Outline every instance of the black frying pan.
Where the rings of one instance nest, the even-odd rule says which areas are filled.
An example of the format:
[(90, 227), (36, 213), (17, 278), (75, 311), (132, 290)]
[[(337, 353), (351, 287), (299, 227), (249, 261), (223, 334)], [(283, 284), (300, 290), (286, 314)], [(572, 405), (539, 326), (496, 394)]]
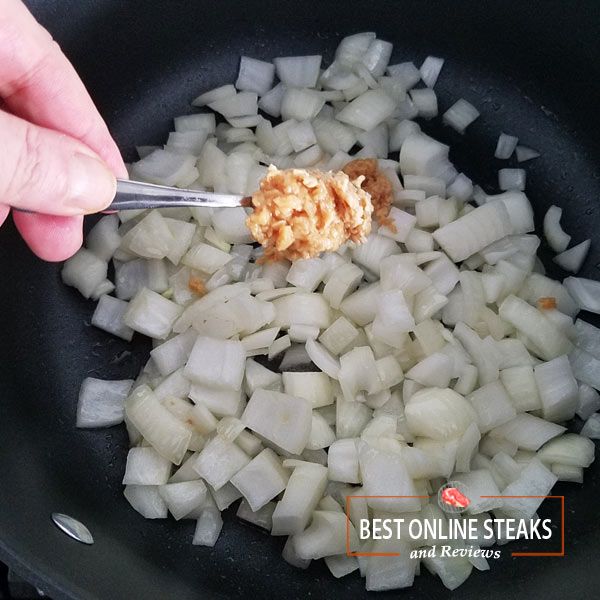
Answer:
[[(600, 7), (597, 1), (468, 0), (462, 1), (330, 1), (72, 0), (37, 0), (27, 3), (65, 49), (89, 87), (127, 159), (134, 159), (133, 144), (162, 143), (171, 124), (171, 116), (189, 111), (188, 102), (201, 91), (234, 80), (240, 53), (268, 60), (279, 55), (323, 53), (328, 61), (341, 36), (367, 29), (395, 43), (394, 61), (421, 60), (431, 53), (448, 59), (436, 88), (443, 110), (462, 95), (481, 109), (482, 115), (463, 138), (433, 123), (425, 129), (453, 145), (453, 161), (489, 191), (496, 191), (496, 172), (501, 163), (492, 158), (498, 133), (503, 129), (544, 154), (528, 166), (528, 192), (540, 217), (552, 203), (565, 207), (564, 225), (577, 242), (591, 236), (594, 241), (583, 275), (598, 279), (600, 256), (600, 173), (599, 169)], [(93, 307), (59, 282), (59, 266), (44, 264), (29, 254), (10, 225), (0, 232), (0, 280), (3, 291), (0, 320), (0, 558), (55, 598), (108, 599), (275, 598), (344, 598), (365, 596), (364, 583), (356, 574), (335, 581), (321, 563), (302, 573), (280, 560), (281, 542), (229, 517), (215, 549), (190, 546), (194, 522), (147, 522), (132, 510), (122, 496), (121, 482), (128, 442), (123, 428), (83, 432), (74, 428), (78, 388), (83, 377), (125, 378), (135, 375), (147, 357), (148, 345), (140, 339), (130, 346), (88, 326)], [(600, 584), (600, 521), (597, 516), (600, 462), (585, 474), (585, 485), (557, 485), (566, 496), (566, 558), (504, 558), (492, 562), (492, 573), (475, 573), (453, 596), (464, 598), (597, 598)], [(84, 547), (61, 534), (50, 521), (52, 511), (65, 512), (82, 520), (93, 532), (96, 544)], [(412, 589), (392, 593), (403, 598), (449, 598), (451, 594), (429, 575), (423, 575)], [(563, 276), (546, 260), (551, 275)]]

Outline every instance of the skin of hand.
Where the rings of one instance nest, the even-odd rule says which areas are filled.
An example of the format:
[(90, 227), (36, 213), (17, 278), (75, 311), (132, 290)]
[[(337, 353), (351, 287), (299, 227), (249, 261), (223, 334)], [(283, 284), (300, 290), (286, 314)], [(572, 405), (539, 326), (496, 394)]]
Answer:
[(0, 224), (4, 222), (13, 206), (13, 220), (22, 237), (34, 253), (47, 261), (62, 261), (75, 253), (81, 247), (83, 215), (100, 211), (112, 201), (116, 187), (116, 177), (127, 178), (126, 168), (106, 125), (73, 67), (46, 30), (38, 23), (20, 0), (0, 0)]

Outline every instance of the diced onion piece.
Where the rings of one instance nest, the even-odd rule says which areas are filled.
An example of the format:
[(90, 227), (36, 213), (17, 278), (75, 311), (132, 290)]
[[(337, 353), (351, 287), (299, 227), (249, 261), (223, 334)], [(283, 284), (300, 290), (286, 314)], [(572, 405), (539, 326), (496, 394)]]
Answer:
[(123, 319), (128, 307), (128, 303), (122, 300), (106, 295), (101, 295), (91, 320), (92, 325), (119, 337), (127, 341), (131, 341), (133, 334), (133, 330), (124, 323)]
[(236, 390), (240, 389), (244, 373), (245, 359), (245, 350), (241, 342), (232, 340), (224, 340), (199, 336), (195, 342), (189, 358), (184, 369), (184, 374), (194, 382), (217, 388), (228, 388)]
[(124, 403), (133, 384), (133, 380), (102, 380), (88, 377), (84, 379), (80, 388), (77, 409), (77, 417), (76, 426), (80, 428), (109, 427), (121, 423), (124, 417)]
[(346, 517), (342, 512), (318, 511), (313, 512), (312, 521), (308, 528), (294, 536), (294, 547), (299, 557), (303, 559), (315, 559), (343, 553), (348, 549), (354, 552), (358, 547), (358, 537), (352, 523), (348, 523)]
[(504, 168), (499, 170), (498, 174), (499, 188), (502, 190), (525, 190), (526, 171), (522, 169)]
[(374, 39), (370, 44), (366, 52), (361, 56), (359, 58), (369, 71), (373, 77), (379, 77), (384, 73), (388, 64), (393, 48), (393, 44), (382, 40)]
[(569, 352), (571, 344), (564, 334), (538, 310), (519, 298), (511, 295), (506, 298), (499, 307), (499, 314), (502, 319), (510, 323), (530, 339), (536, 347), (538, 356), (545, 360), (550, 360)]
[(584, 424), (581, 430), (580, 435), (587, 437), (591, 439), (600, 439), (600, 414), (591, 414)]
[(151, 486), (145, 485), (141, 486), (135, 485), (126, 485), (123, 494), (133, 508), (144, 517), (148, 519), (166, 518), (168, 514), (167, 506), (158, 491), (158, 486)]
[(560, 225), (560, 221), (562, 214), (562, 208), (553, 205), (549, 208), (544, 217), (543, 225), (544, 235), (548, 243), (555, 252), (564, 252), (569, 244), (571, 237), (563, 231)]
[(218, 434), (216, 436), (209, 440), (197, 457), (193, 466), (199, 475), (214, 489), (218, 490), (228, 483), (231, 478), (239, 471), (251, 461), (247, 454), (233, 442), (227, 440)]
[(176, 520), (180, 520), (193, 511), (203, 506), (205, 503), (209, 492), (204, 482), (200, 480), (194, 480), (175, 483), (167, 483), (159, 487), (159, 493), (166, 503), (169, 511)]
[(253, 393), (243, 414), (241, 419), (248, 428), (287, 452), (298, 454), (305, 448), (309, 438), (312, 421), (311, 417), (312, 409), (311, 405), (307, 400), (272, 391), (258, 389)]
[(513, 419), (516, 415), (516, 411), (503, 385), (498, 381), (494, 381), (483, 386), (474, 391), (468, 398), (477, 414), (477, 419), (481, 433), (485, 433)]
[(575, 378), (579, 381), (585, 383), (600, 391), (600, 360), (584, 350), (575, 347), (569, 355), (569, 359)]
[(452, 373), (452, 360), (446, 355), (438, 352), (430, 355), (422, 360), (414, 366), (406, 373), (406, 377), (429, 387), (435, 387), (444, 388), (448, 387)]
[(468, 126), (479, 117), (480, 113), (472, 104), (461, 98), (444, 113), (443, 118), (443, 122), (455, 129), (459, 133), (463, 134)]
[(546, 463), (556, 463), (564, 465), (588, 468), (595, 459), (595, 445), (591, 440), (584, 436), (573, 433), (567, 433), (559, 437), (555, 438), (544, 445), (537, 453), (537, 457), (542, 461)]
[[(175, 131), (179, 132), (201, 130), (205, 130), (210, 134), (215, 132), (216, 124), (215, 114), (211, 113), (202, 113), (200, 114), (196, 114), (184, 115), (179, 117), (175, 117), (174, 120)], [(233, 96), (234, 91), (232, 91)]]
[(271, 87), (274, 77), (275, 69), (274, 64), (244, 56), (242, 56), (237, 80), (235, 86), (238, 90), (243, 91), (255, 92), (260, 95), (265, 94)]
[(329, 306), (321, 294), (300, 292), (278, 298), (273, 301), (273, 305), (276, 313), (272, 325), (287, 329), (293, 324), (310, 325), (318, 327), (319, 329), (328, 327), (331, 321), (331, 316)]
[(212, 547), (214, 546), (220, 534), (223, 525), (223, 521), (219, 510), (215, 507), (208, 506), (203, 508), (197, 521), (192, 543), (194, 545), (198, 545)]
[(394, 110), (395, 106), (393, 99), (381, 90), (369, 90), (350, 103), (337, 114), (335, 118), (345, 123), (366, 131), (373, 129), (390, 116)]
[(452, 222), (436, 230), (433, 234), (434, 238), (446, 252), (454, 262), (461, 261), (484, 248), (493, 242), (511, 233), (512, 229), (508, 212), (503, 202), (485, 204)]
[(577, 383), (573, 375), (569, 361), (566, 355), (562, 355), (548, 362), (537, 365), (534, 370), (535, 377), (542, 404), (542, 415), (545, 420), (556, 422), (561, 422), (572, 418), (577, 408), (578, 390)]
[(282, 498), (278, 503), (273, 514), (273, 520), (272, 535), (293, 535), (304, 531), (310, 520), (313, 511), (322, 497), (327, 483), (328, 468), (312, 463), (304, 463), (295, 467), (291, 475)]
[(160, 403), (157, 397), (148, 386), (143, 385), (134, 390), (125, 403), (126, 416), (139, 431), (147, 442), (160, 454), (175, 464), (180, 464), (184, 457), (192, 434), (191, 430)]
[(308, 400), (311, 404), (313, 409), (332, 404), (334, 401), (333, 391), (330, 379), (324, 372), (283, 372), (282, 375), (284, 390), (286, 394)]
[(525, 146), (520, 145), (516, 147), (516, 156), (518, 162), (522, 162), (534, 159), (540, 156), (540, 153), (535, 150)]
[(518, 143), (518, 137), (513, 136), (503, 133), (501, 133), (498, 140), (494, 156), (499, 159), (508, 159), (512, 155), (516, 148)]
[(231, 482), (241, 492), (248, 503), (252, 511), (256, 511), (260, 509), (285, 489), (290, 474), (282, 466), (280, 460), (272, 449), (266, 448), (255, 457), (232, 477)]
[(325, 101), (319, 93), (313, 90), (309, 89), (288, 88), (285, 92), (282, 100), (281, 109), (281, 117), (283, 120), (294, 119), (298, 121), (312, 120), (319, 112), (324, 105)]
[(358, 453), (357, 440), (351, 439), (341, 439), (332, 443), (328, 451), (328, 478), (333, 481), (338, 481), (357, 484), (360, 483)]
[(142, 288), (130, 302), (126, 312), (123, 317), (123, 322), (129, 327), (134, 330), (157, 339), (165, 339), (171, 331), (174, 323), (183, 311), (183, 307), (146, 288)]
[(319, 338), (319, 342), (330, 352), (335, 355), (341, 354), (356, 340), (359, 335), (358, 329), (347, 319), (343, 316), (341, 316), (323, 332)]
[(504, 502), (501, 511), (508, 516), (514, 518), (530, 519), (535, 513), (545, 496), (549, 494), (558, 478), (535, 457), (523, 469), (519, 478), (510, 484), (503, 490)]
[(438, 108), (437, 97), (433, 89), (429, 88), (415, 89), (410, 90), (410, 97), (414, 105), (418, 112), (418, 116), (428, 119), (435, 117), (438, 113)]
[(207, 273), (212, 274), (232, 260), (233, 256), (222, 250), (201, 242), (191, 248), (182, 259), (182, 263), (194, 269)]
[(278, 77), (283, 84), (289, 87), (304, 88), (311, 88), (315, 87), (319, 74), (322, 56), (318, 55), (310, 56), (279, 57), (274, 59), (274, 63)]
[(186, 180), (190, 173), (195, 167), (196, 158), (190, 154), (170, 152), (162, 149), (158, 149), (139, 161), (133, 164), (131, 168), (131, 177), (133, 178), (151, 183), (169, 186), (177, 185)]
[(227, 118), (232, 117), (240, 117), (257, 114), (258, 108), (256, 92), (240, 92), (235, 95), (225, 97), (210, 103), (209, 107)]
[(272, 360), (286, 350), (291, 347), (291, 340), (289, 335), (284, 335), (272, 342), (268, 350), (268, 360)]
[(400, 456), (377, 450), (364, 442), (359, 449), (359, 456), (360, 472), (362, 477), (364, 494), (372, 497), (367, 499), (367, 503), (372, 509), (395, 513), (407, 512), (419, 510), (420, 504), (413, 481), (405, 465)]
[(420, 68), (420, 72), (421, 78), (427, 87), (434, 88), (444, 63), (444, 59), (432, 56), (428, 56), (424, 61)]
[(566, 428), (527, 413), (518, 414), (518, 415), (506, 423), (492, 430), (491, 436), (504, 439), (512, 443), (525, 450), (536, 451), (549, 440), (559, 435), (564, 432)]
[(600, 313), (600, 282), (594, 280), (578, 277), (571, 277), (566, 278), (563, 282), (569, 293), (580, 309), (595, 313)]
[(558, 254), (553, 259), (553, 261), (565, 270), (576, 273), (580, 270), (587, 256), (592, 241), (588, 239), (573, 247)]
[(338, 379), (339, 375), (340, 367), (339, 361), (331, 355), (327, 349), (314, 339), (307, 339), (305, 348), (308, 355), (313, 363), (326, 374), (334, 379)]
[(294, 151), (299, 152), (317, 143), (313, 127), (309, 121), (305, 120), (291, 126), (288, 132), (289, 139)]
[(406, 403), (405, 414), (408, 426), (413, 434), (439, 440), (451, 439), (462, 435), (465, 431), (476, 419), (476, 414), (468, 401), (452, 390), (433, 387), (415, 392)]
[(224, 98), (232, 96), (235, 96), (236, 92), (235, 87), (231, 84), (227, 84), (204, 93), (197, 97), (192, 103), (193, 106), (203, 106)]
[(389, 75), (400, 80), (406, 89), (410, 89), (420, 81), (421, 77), (421, 71), (411, 62), (405, 62), (394, 65), (390, 65), (386, 68)]
[[(341, 303), (350, 293), (354, 291), (360, 282), (363, 276), (363, 271), (357, 266), (351, 263), (346, 263), (334, 271), (327, 282), (323, 290), (323, 297), (328, 301), (332, 308), (339, 309)], [(294, 264), (297, 264), (302, 261), (298, 261)]]
[(500, 379), (509, 395), (512, 402), (518, 412), (522, 412), (541, 409), (542, 406), (533, 372), (533, 367), (526, 365), (506, 368), (500, 371)]
[(85, 298), (90, 298), (94, 293), (98, 286), (106, 279), (108, 266), (106, 262), (98, 257), (90, 251), (82, 248), (73, 256), (65, 262), (61, 272), (62, 281), (67, 285), (75, 287)]

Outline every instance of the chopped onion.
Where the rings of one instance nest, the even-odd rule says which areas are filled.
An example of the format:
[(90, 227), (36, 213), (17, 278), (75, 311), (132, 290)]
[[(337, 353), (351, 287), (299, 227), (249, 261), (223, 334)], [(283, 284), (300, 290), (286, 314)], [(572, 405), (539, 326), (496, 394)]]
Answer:
[(123, 322), (133, 330), (158, 339), (164, 339), (169, 335), (176, 320), (183, 313), (183, 308), (157, 293), (143, 287), (130, 302), (128, 307), (123, 316)]
[(463, 134), (468, 126), (479, 117), (480, 113), (472, 104), (461, 98), (445, 112), (442, 118), (444, 123), (450, 126), (460, 133)]
[(168, 514), (167, 506), (158, 491), (158, 486), (153, 486), (145, 485), (141, 486), (135, 485), (126, 485), (124, 491), (124, 495), (132, 507), (145, 518), (149, 519), (166, 518)]
[(184, 457), (192, 434), (191, 430), (160, 403), (157, 397), (148, 386), (140, 386), (134, 390), (125, 403), (125, 409), (127, 417), (157, 452), (175, 464), (180, 464)]
[(516, 445), (520, 448), (527, 450), (536, 451), (549, 440), (559, 435), (565, 431), (563, 427), (527, 413), (521, 413), (506, 423), (492, 430), (490, 434), (494, 437), (504, 439)]
[(534, 370), (536, 382), (542, 405), (541, 413), (544, 419), (555, 422), (565, 421), (573, 417), (577, 408), (578, 394), (578, 388), (577, 383), (573, 375), (569, 361), (565, 354), (548, 362), (537, 365)]
[(500, 190), (519, 190), (521, 191), (525, 189), (525, 184), (526, 174), (524, 169), (517, 169), (505, 168), (499, 170), (498, 174), (499, 186)]
[(244, 56), (242, 56), (237, 80), (235, 86), (238, 90), (243, 91), (255, 92), (260, 95), (265, 94), (271, 87), (274, 78), (275, 68), (273, 64), (263, 61)]
[[(435, 387), (431, 387), (418, 391), (412, 395), (406, 404), (405, 413), (408, 427), (415, 436), (421, 436), (438, 440), (446, 440), (461, 436), (465, 431), (476, 419), (476, 414), (468, 401), (454, 391)], [(437, 418), (432, 418), (434, 414)]]
[(494, 156), (499, 159), (508, 159), (512, 155), (516, 148), (518, 143), (518, 137), (513, 136), (503, 133), (501, 133), (499, 137), (497, 145)]
[(367, 68), (373, 77), (379, 77), (385, 72), (393, 49), (393, 44), (382, 40), (375, 39), (370, 42), (367, 51), (358, 58)]
[(273, 391), (259, 389), (253, 393), (242, 416), (242, 420), (248, 428), (287, 452), (299, 454), (306, 446), (310, 434), (311, 424), (311, 404), (306, 400)]
[(576, 273), (580, 270), (587, 256), (592, 241), (588, 239), (573, 247), (558, 254), (553, 259), (553, 261), (565, 270)]
[(192, 101), (192, 106), (203, 106), (228, 97), (235, 96), (236, 90), (232, 84), (228, 84), (209, 91), (202, 94)]
[(336, 119), (353, 126), (366, 131), (372, 130), (391, 115), (395, 107), (393, 99), (381, 90), (368, 90), (350, 103), (336, 115)]
[(300, 88), (310, 88), (315, 87), (319, 74), (322, 56), (318, 55), (311, 56), (280, 57), (274, 59), (274, 63), (277, 75), (282, 83), (286, 86)]
[(82, 248), (72, 257), (66, 261), (61, 272), (62, 281), (67, 285), (75, 287), (85, 298), (90, 298), (101, 283), (106, 279), (108, 266), (106, 262), (98, 257), (90, 251)]
[(569, 244), (571, 237), (563, 231), (560, 225), (560, 221), (562, 214), (562, 208), (553, 205), (549, 208), (544, 217), (543, 225), (544, 235), (548, 243), (555, 252), (564, 252)]
[(418, 112), (418, 116), (428, 119), (435, 117), (438, 113), (438, 106), (437, 97), (434, 91), (431, 88), (415, 89), (410, 90), (410, 97), (414, 105)]
[(493, 242), (513, 232), (512, 231), (510, 220), (506, 207), (502, 202), (485, 204), (452, 222), (436, 230), (433, 234), (434, 239), (438, 242), (454, 262), (462, 260), (481, 250)]
[(421, 80), (421, 71), (411, 62), (405, 62), (394, 65), (388, 65), (387, 70), (388, 74), (393, 77), (399, 79), (407, 90), (413, 87)]
[(227, 118), (234, 117), (240, 117), (257, 114), (258, 107), (257, 102), (257, 94), (253, 92), (240, 92), (235, 95), (229, 96), (210, 103), (209, 107)]
[(83, 381), (79, 392), (76, 426), (80, 428), (108, 427), (122, 423), (124, 416), (124, 403), (133, 384), (133, 380), (122, 380), (108, 381), (88, 377)]
[(281, 104), (286, 91), (286, 86), (281, 82), (280, 82), (270, 90), (262, 96), (258, 102), (258, 108), (269, 115), (276, 118), (280, 117), (281, 113)]
[(424, 61), (420, 68), (420, 72), (421, 78), (427, 87), (434, 88), (444, 63), (444, 59), (432, 56), (428, 56)]
[(124, 316), (128, 309), (128, 303), (122, 300), (106, 295), (101, 295), (91, 320), (92, 325), (119, 337), (127, 341), (131, 341), (134, 331), (124, 323)]
[(534, 159), (540, 156), (540, 153), (535, 150), (525, 146), (520, 145), (516, 147), (516, 156), (518, 162), (522, 162)]
[(600, 439), (600, 414), (591, 414), (584, 424), (581, 430), (580, 434), (591, 439)]
[(572, 297), (580, 309), (595, 313), (600, 313), (600, 282), (584, 278), (571, 276), (564, 279), (563, 283), (571, 297)]

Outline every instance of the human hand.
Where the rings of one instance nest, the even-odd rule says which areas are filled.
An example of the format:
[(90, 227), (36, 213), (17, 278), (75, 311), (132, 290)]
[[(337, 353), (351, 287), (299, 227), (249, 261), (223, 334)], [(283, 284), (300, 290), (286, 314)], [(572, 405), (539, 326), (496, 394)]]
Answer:
[(58, 261), (66, 259), (78, 250), (82, 242), (83, 214), (97, 212), (106, 207), (114, 197), (116, 182), (115, 177), (128, 177), (118, 149), (98, 111), (73, 67), (46, 30), (38, 24), (20, 0), (0, 0), (0, 225), (4, 222), (11, 208), (32, 212), (13, 211), (13, 220), (21, 235), (34, 253), (45, 260)]

